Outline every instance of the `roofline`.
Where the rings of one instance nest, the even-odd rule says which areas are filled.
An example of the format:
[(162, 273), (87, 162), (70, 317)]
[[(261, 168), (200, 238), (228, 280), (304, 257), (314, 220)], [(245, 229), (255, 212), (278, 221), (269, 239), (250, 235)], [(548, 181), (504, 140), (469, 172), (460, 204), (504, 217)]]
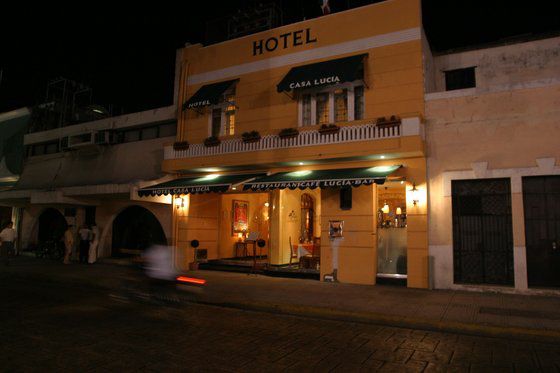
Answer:
[(477, 50), (495, 48), (504, 46), (524, 43), (532, 41), (551, 39), (560, 36), (560, 30), (553, 31), (535, 34), (531, 33), (521, 34), (489, 42), (470, 45), (465, 47), (453, 48), (440, 51), (432, 51), (433, 57), (438, 56), (459, 53)]

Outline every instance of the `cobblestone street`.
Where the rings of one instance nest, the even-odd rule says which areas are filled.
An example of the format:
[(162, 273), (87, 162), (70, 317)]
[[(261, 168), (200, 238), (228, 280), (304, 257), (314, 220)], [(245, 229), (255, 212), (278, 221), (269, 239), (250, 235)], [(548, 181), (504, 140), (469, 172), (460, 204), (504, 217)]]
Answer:
[(300, 371), (493, 371), (558, 371), (560, 367), (560, 346), (493, 338), (487, 338), (372, 325), (311, 319), (176, 302), (190, 297), (184, 292), (170, 298), (154, 296), (155, 291), (141, 293), (121, 290), (112, 291), (68, 284), (41, 283), (24, 279), (4, 280), (0, 285), (2, 299), (0, 337), (2, 344), (0, 355), (3, 371)]

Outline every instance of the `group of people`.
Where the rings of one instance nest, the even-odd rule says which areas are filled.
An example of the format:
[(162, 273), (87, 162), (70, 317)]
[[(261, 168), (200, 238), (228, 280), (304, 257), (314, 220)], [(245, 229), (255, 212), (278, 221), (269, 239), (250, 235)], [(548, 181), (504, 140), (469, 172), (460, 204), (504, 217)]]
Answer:
[[(78, 251), (79, 263), (92, 264), (96, 261), (97, 255), (97, 248), (99, 241), (99, 229), (95, 223), (91, 225), (83, 224), (78, 231), (79, 242)], [(64, 264), (69, 264), (74, 246), (74, 233), (73, 226), (70, 224), (64, 234), (64, 243), (65, 247)]]
[(9, 265), (10, 262), (9, 257), (16, 254), (15, 247), (15, 241), (17, 237), (17, 233), (13, 227), (13, 222), (9, 222), (5, 223), (0, 232), (0, 255), (5, 265)]

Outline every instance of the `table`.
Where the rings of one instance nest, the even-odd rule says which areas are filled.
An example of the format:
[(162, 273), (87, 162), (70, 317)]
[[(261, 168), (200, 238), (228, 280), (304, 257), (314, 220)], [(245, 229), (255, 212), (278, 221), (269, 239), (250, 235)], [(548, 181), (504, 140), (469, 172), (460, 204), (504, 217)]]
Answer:
[(242, 251), (243, 257), (246, 257), (247, 255), (247, 246), (246, 242), (240, 241), (239, 241), (235, 243), (235, 256), (239, 258), (238, 251), (240, 248)]
[(314, 244), (312, 243), (300, 243), (297, 248), (298, 250), (298, 259), (302, 257), (302, 256), (309, 255), (314, 256)]

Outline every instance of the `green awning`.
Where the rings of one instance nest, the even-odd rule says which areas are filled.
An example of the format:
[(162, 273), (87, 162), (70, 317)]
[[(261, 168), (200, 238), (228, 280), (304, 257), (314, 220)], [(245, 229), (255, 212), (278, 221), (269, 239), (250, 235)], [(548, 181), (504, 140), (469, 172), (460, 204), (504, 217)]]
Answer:
[(277, 86), (277, 91), (279, 92), (318, 87), (328, 85), (341, 84), (347, 82), (351, 82), (359, 79), (363, 79), (363, 61), (367, 53), (358, 55), (321, 62), (292, 68), (280, 82)]
[(364, 185), (379, 184), (383, 184), (388, 176), (401, 167), (401, 165), (395, 165), (393, 166), (380, 166), (365, 168), (339, 169), (328, 170), (298, 171), (280, 173), (269, 176), (262, 177), (250, 182), (244, 183), (244, 190), (262, 191), (276, 189), (298, 189), (333, 188), (338, 188), (350, 186), (355, 187)]
[(138, 191), (138, 196), (153, 196), (187, 194), (191, 194), (215, 192), (224, 192), (228, 191), (230, 187), (245, 182), (250, 181), (263, 174), (228, 175), (218, 175), (213, 174), (205, 176), (177, 179), (170, 181), (143, 188)]
[(235, 79), (202, 86), (183, 106), (183, 110), (192, 109), (218, 104), (223, 93), (232, 86), (232, 84), (236, 83), (239, 79)]

